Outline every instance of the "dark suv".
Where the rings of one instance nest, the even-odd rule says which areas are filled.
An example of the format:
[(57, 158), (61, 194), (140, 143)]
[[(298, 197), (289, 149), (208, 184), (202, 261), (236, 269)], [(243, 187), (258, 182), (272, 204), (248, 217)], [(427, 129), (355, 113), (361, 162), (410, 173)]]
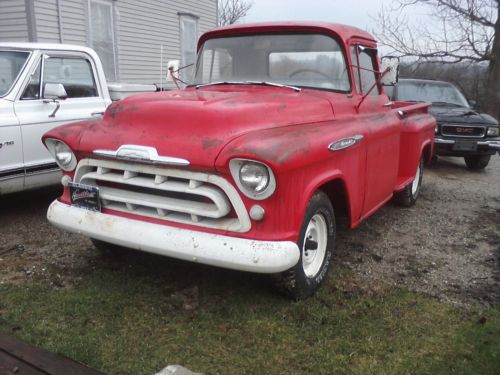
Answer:
[(435, 133), (435, 154), (453, 156), (464, 157), (468, 169), (482, 169), (487, 166), (492, 155), (500, 150), (499, 125), (497, 121), (489, 115), (477, 112), (471, 108), (461, 92), (451, 83), (440, 81), (416, 79), (400, 79), (396, 86), (388, 93), (393, 101), (433, 102), (429, 112), (436, 118), (437, 122)]

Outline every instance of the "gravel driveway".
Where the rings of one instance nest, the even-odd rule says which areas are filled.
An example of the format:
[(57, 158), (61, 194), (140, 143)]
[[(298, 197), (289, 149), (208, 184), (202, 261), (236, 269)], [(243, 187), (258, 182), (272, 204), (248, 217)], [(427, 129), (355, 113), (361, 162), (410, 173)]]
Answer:
[[(461, 304), (479, 303), (487, 305), (500, 302), (500, 157), (495, 156), (485, 171), (473, 172), (466, 170), (463, 161), (457, 158), (441, 158), (425, 171), (421, 195), (415, 207), (407, 209), (388, 204), (353, 231), (339, 229), (336, 262), (353, 270), (357, 285), (369, 290), (390, 285), (396, 285), (435, 296), (444, 301)], [(89, 267), (99, 267), (100, 256), (87, 239), (77, 235), (68, 234), (49, 225), (45, 217), (47, 205), (60, 193), (54, 189), (0, 197), (0, 283), (22, 283), (31, 278), (43, 278), (49, 281), (57, 288), (69, 286), (85, 274)]]

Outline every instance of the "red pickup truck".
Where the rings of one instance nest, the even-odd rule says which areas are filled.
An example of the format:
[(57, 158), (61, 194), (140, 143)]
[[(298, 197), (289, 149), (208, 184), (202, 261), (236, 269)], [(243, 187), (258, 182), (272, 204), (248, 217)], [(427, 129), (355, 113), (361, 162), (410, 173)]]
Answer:
[(390, 102), (381, 84), (386, 72), (377, 56), (376, 42), (370, 34), (354, 27), (321, 23), (270, 23), (225, 27), (208, 32), (200, 38), (192, 83), (182, 90), (134, 96), (110, 105), (102, 120), (87, 121), (59, 127), (45, 134), (43, 140), (63, 171), (64, 194), (49, 207), (48, 220), (58, 227), (90, 237), (98, 247), (116, 245), (201, 263), (244, 271), (277, 274), (280, 286), (293, 298), (304, 298), (313, 294), (325, 279), (335, 250), (336, 218), (345, 214), (352, 229), (392, 198), (408, 207), (418, 198), (424, 161), (432, 156), (435, 121), (427, 112), (428, 105)]

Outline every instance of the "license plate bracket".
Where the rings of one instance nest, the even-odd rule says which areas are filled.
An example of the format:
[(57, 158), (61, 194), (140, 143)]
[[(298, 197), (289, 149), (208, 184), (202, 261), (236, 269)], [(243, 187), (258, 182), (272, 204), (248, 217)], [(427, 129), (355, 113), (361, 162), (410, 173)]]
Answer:
[(71, 182), (69, 184), (71, 205), (92, 211), (100, 212), (101, 210), (99, 195), (99, 188), (94, 186)]
[(468, 141), (462, 140), (457, 140), (454, 145), (453, 148), (454, 151), (477, 151), (477, 143), (476, 141), (472, 141), (466, 140)]

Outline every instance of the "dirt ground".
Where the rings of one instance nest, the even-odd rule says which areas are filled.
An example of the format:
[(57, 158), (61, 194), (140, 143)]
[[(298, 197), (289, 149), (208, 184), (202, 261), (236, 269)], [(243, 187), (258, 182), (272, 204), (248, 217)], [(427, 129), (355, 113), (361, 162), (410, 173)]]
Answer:
[[(469, 305), (474, 304), (490, 305), (500, 302), (500, 157), (495, 155), (485, 171), (477, 172), (467, 171), (461, 158), (440, 158), (437, 163), (427, 167), (424, 174), (422, 190), (416, 206), (409, 208), (401, 208), (388, 204), (353, 231), (339, 228), (337, 243), (336, 264), (353, 269), (357, 285), (368, 291), (389, 284), (432, 295), (446, 302)], [(102, 257), (93, 247), (90, 241), (84, 237), (63, 232), (51, 226), (45, 216), (47, 206), (59, 193), (58, 189), (52, 189), (0, 197), (0, 284), (21, 284), (33, 278), (48, 280), (56, 289), (70, 286), (91, 269), (99, 267)]]

